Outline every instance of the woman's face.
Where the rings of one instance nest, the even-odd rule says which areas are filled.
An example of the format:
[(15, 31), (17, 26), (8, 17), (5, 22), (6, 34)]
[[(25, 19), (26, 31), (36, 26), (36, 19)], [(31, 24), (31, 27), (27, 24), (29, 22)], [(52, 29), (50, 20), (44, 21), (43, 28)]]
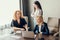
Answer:
[(41, 17), (37, 17), (36, 19), (37, 23), (41, 23), (42, 22), (42, 18)]
[(21, 12), (17, 12), (16, 15), (17, 19), (19, 19), (21, 14), (19, 13)]

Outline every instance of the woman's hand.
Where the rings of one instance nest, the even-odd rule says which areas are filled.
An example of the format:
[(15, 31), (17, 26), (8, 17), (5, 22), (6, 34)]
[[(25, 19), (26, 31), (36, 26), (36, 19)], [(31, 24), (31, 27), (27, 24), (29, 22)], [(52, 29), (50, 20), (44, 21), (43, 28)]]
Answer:
[(23, 28), (19, 29), (22, 31), (25, 31), (25, 29)]
[(42, 36), (42, 32), (40, 32), (39, 35), (40, 39)]
[(31, 14), (31, 17), (34, 17), (34, 14)]
[(34, 38), (38, 37), (36, 36), (38, 35), (34, 35)]

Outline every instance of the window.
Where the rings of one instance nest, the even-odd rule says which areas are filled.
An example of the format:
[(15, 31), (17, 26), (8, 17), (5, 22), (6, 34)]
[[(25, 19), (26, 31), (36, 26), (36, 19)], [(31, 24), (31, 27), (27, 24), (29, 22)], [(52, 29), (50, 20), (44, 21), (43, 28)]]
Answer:
[(0, 25), (3, 25), (11, 23), (12, 17), (13, 19), (13, 15), (15, 11), (15, 10), (19, 10), (20, 8), (19, 4), (19, 0), (0, 0)]

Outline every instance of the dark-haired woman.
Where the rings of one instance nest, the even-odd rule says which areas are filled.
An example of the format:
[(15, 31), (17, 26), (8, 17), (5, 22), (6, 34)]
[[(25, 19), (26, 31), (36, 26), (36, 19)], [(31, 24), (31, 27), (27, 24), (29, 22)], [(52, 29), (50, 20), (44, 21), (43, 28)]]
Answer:
[(41, 5), (39, 1), (35, 1), (33, 5), (34, 7), (34, 11), (31, 15), (32, 18), (33, 16), (34, 20), (34, 28), (36, 24), (36, 16), (43, 16), (43, 13)]

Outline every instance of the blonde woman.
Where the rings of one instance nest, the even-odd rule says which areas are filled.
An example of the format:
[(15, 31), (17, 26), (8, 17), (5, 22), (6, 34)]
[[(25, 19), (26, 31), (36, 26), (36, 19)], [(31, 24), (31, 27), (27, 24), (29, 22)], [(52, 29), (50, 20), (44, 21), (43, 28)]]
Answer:
[[(49, 36), (49, 29), (47, 23), (46, 24), (43, 20), (43, 17), (41, 16), (37, 16), (36, 18), (37, 24), (35, 26), (34, 33), (36, 38), (39, 38), (38, 36), (42, 37), (41, 38), (40, 40), (44, 40), (45, 39), (41, 36), (45, 35)], [(39, 39), (37, 39), (37, 40), (38, 40)]]
[(27, 23), (23, 17), (23, 13), (19, 10), (15, 11), (14, 15), (14, 19), (12, 21), (12, 25), (15, 32), (19, 30), (28, 30), (27, 27)]

